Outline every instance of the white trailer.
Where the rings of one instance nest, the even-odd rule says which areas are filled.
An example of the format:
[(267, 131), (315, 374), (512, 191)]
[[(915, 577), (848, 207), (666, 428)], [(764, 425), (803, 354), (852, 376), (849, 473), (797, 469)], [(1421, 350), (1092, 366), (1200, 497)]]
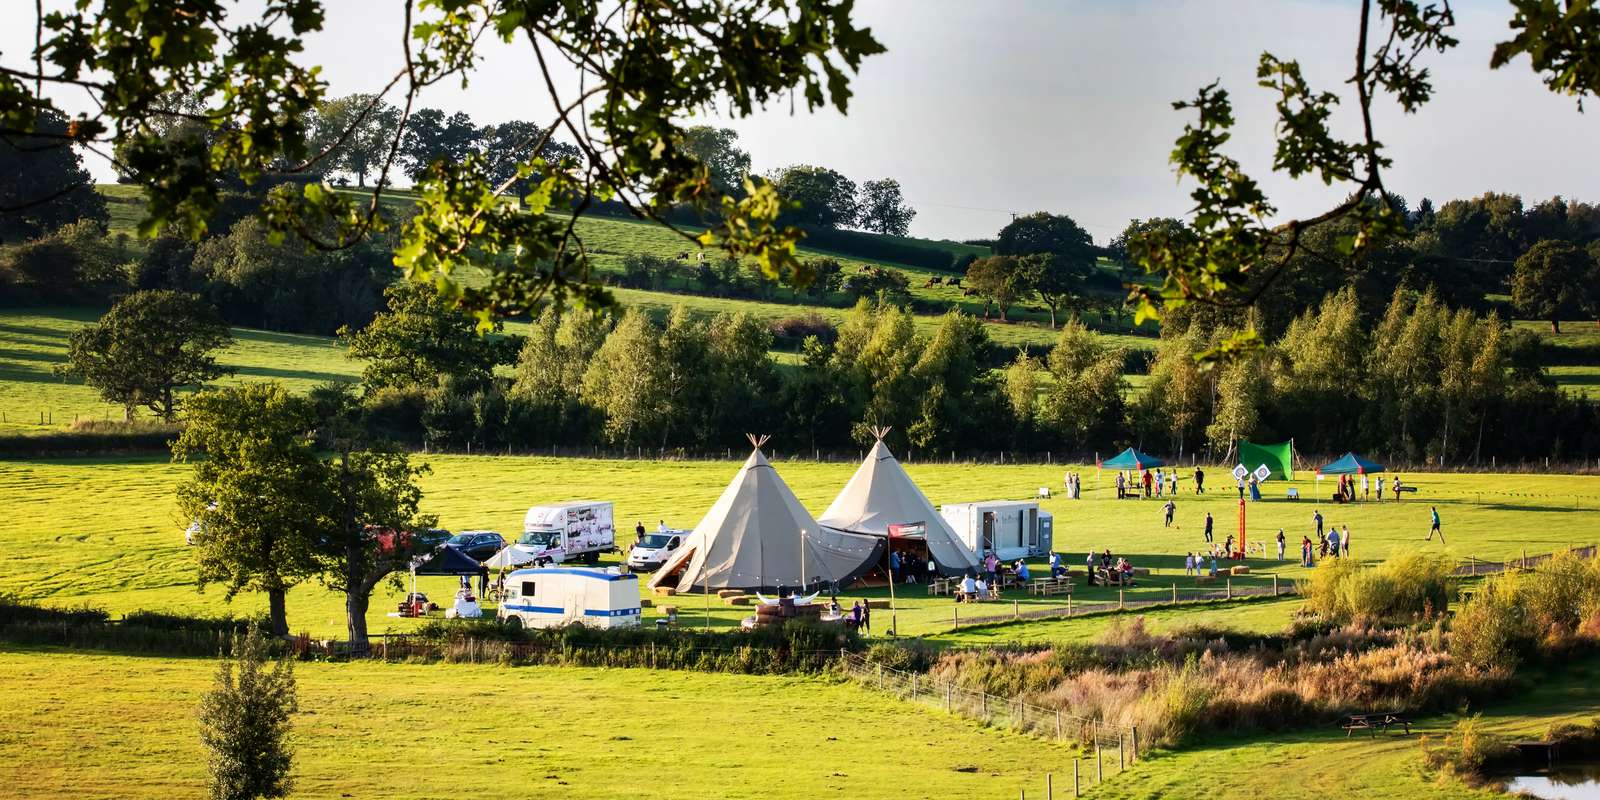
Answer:
[(569, 501), (561, 503), (531, 507), (525, 516), (524, 533), (517, 543), (525, 549), (533, 552), (538, 562), (558, 564), (580, 559), (590, 564), (597, 564), (601, 553), (615, 551), (615, 533), (612, 503), (608, 501)]
[(943, 505), (940, 514), (961, 540), (982, 558), (992, 551), (1001, 560), (1044, 556), (1050, 552), (1053, 538), (1053, 515), (1040, 509), (1036, 501), (985, 501)]
[(515, 570), (507, 576), (505, 587), (506, 594), (498, 609), (498, 617), (511, 626), (535, 628), (557, 627), (577, 623), (601, 628), (630, 627), (641, 625), (641, 604), (637, 575), (612, 568), (601, 569), (591, 568), (544, 567)]

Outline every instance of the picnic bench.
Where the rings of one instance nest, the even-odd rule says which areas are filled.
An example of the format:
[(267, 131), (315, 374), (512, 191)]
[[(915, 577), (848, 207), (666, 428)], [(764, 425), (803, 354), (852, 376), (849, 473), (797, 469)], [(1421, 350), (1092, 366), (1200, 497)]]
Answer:
[(1029, 593), (1042, 596), (1048, 596), (1060, 594), (1071, 594), (1074, 585), (1070, 579), (1063, 577), (1061, 578), (1040, 578), (1032, 580), (1028, 587)]
[(957, 582), (957, 579), (941, 577), (927, 583), (929, 595), (951, 595)]
[(1351, 715), (1347, 716), (1341, 720), (1340, 725), (1347, 732), (1347, 738), (1357, 730), (1367, 730), (1375, 737), (1380, 729), (1387, 733), (1392, 726), (1401, 726), (1408, 736), (1410, 732), (1410, 721), (1407, 716), (1394, 712), (1382, 712), (1384, 713)]

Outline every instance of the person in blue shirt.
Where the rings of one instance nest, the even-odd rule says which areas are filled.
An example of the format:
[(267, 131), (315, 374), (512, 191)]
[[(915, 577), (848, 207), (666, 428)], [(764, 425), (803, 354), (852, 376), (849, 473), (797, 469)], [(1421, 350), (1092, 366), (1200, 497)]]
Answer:
[(1442, 544), (1446, 541), (1442, 532), (1440, 516), (1437, 511), (1436, 507), (1430, 507), (1431, 517), (1431, 528), (1427, 539), (1431, 541), (1434, 534), (1438, 534)]
[(889, 560), (890, 574), (891, 580), (896, 580), (900, 573), (901, 562), (897, 552), (890, 551)]
[(1031, 579), (1031, 575), (1027, 563), (1020, 559), (1016, 563), (1015, 572), (1019, 581), (1024, 584)]
[(1336, 559), (1341, 556), (1340, 537), (1339, 529), (1335, 528), (1328, 534), (1328, 540), (1329, 550)]

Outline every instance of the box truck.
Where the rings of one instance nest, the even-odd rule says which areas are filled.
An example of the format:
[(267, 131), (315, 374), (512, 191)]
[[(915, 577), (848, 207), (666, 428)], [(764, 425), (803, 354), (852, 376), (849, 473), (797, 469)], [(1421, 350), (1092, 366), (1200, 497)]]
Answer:
[(524, 533), (517, 543), (533, 553), (537, 564), (556, 564), (580, 560), (590, 564), (598, 564), (600, 553), (616, 551), (612, 503), (608, 501), (569, 501), (561, 503), (531, 507), (525, 516)]

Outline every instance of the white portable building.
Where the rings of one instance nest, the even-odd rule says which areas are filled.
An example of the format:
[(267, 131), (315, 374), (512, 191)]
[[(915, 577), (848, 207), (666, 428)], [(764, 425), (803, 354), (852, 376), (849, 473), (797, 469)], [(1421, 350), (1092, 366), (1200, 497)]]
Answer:
[(984, 501), (941, 506), (941, 513), (945, 521), (965, 544), (981, 557), (992, 551), (1002, 560), (1042, 556), (1050, 553), (1053, 536), (1053, 515), (1040, 509), (1036, 501)]
[(879, 438), (844, 488), (818, 520), (822, 525), (844, 531), (888, 537), (890, 525), (922, 525), (924, 530), (920, 537), (939, 572), (948, 576), (964, 575), (979, 566), (979, 558), (972, 548), (960, 539), (912, 480), (880, 438), (888, 429), (873, 429)]
[(506, 594), (498, 609), (498, 616), (503, 620), (526, 627), (556, 627), (576, 623), (603, 628), (639, 626), (641, 619), (641, 604), (637, 575), (612, 568), (601, 569), (595, 568), (546, 567), (515, 570), (507, 576), (505, 587)]

